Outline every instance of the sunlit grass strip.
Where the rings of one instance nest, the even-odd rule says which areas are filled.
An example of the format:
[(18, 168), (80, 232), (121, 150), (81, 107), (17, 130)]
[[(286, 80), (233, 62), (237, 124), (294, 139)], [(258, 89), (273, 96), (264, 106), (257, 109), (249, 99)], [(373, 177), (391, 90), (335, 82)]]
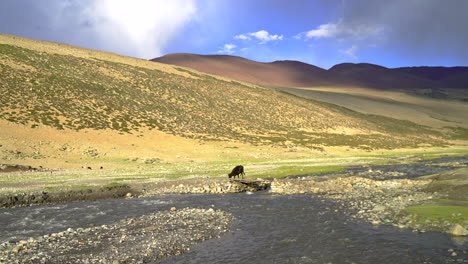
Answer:
[(409, 207), (404, 210), (410, 213), (415, 217), (417, 222), (424, 224), (428, 222), (443, 222), (456, 223), (461, 224), (468, 219), (468, 206), (445, 205), (441, 205), (437, 204), (435, 205), (432, 204), (428, 205), (421, 205)]
[(322, 173), (337, 172), (344, 171), (346, 167), (335, 165), (337, 166), (281, 166), (270, 170), (258, 172), (251, 173), (249, 177), (264, 178), (279, 178), (289, 176), (298, 175), (315, 174)]

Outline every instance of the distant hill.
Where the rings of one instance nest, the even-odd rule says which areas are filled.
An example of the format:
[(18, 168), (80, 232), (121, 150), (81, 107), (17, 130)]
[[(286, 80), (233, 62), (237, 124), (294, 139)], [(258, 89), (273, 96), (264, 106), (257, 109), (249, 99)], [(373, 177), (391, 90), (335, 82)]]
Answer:
[(352, 80), (357, 83), (362, 87), (383, 89), (387, 90), (400, 89), (428, 89), (435, 88), (432, 81), (401, 71), (396, 71), (382, 66), (365, 63), (360, 63), (356, 64), (352, 63), (343, 63), (334, 66), (327, 71), (335, 76)]
[[(34, 128), (45, 126), (64, 131), (112, 131), (144, 137), (153, 131), (160, 131), (180, 137), (205, 141), (226, 141), (287, 147), (294, 146), (317, 149), (329, 146), (343, 146), (362, 149), (416, 147), (422, 145), (445, 145), (449, 137), (429, 127), (406, 121), (376, 115), (359, 113), (340, 106), (299, 97), (267, 88), (193, 71), (188, 69), (54, 43), (36, 41), (4, 35), (0, 35), (0, 120), (22, 125), (34, 138)], [(327, 71), (311, 65), (290, 61), (267, 64), (256, 63), (236, 57), (178, 55), (174, 57), (200, 66), (204, 60), (209, 60), (210, 69), (225, 71), (224, 65), (231, 65), (232, 74), (244, 74), (250, 70), (254, 79), (273, 78), (281, 72), (290, 71), (287, 76), (278, 76), (272, 84), (296, 83), (314, 81), (315, 76), (327, 75)], [(329, 82), (328, 75), (319, 82)], [(258, 68), (262, 68), (262, 74), (256, 75)], [(310, 76), (306, 77), (300, 73), (308, 72)]]
[(405, 73), (409, 74), (430, 80), (434, 81), (437, 88), (443, 88), (468, 89), (468, 67), (426, 67), (403, 67), (393, 69), (396, 71)]
[(167, 55), (154, 59), (151, 61), (187, 67), (202, 72), (213, 74), (257, 84), (273, 86), (315, 86), (332, 85), (337, 83), (346, 84), (346, 81), (337, 79), (326, 70), (316, 66), (297, 61), (277, 61), (270, 63), (263, 63), (250, 60), (241, 57), (225, 55), (202, 55), (181, 53)]
[(344, 63), (336, 65), (328, 70), (323, 69), (316, 66), (297, 61), (277, 61), (269, 63), (262, 63), (235, 56), (219, 55), (203, 55), (176, 53), (153, 59), (152, 61), (191, 68), (198, 71), (263, 85), (282, 87), (315, 87), (322, 86), (333, 87), (337, 86), (344, 87), (358, 87), (391, 90), (433, 90), (440, 91), (440, 89), (453, 88), (459, 89), (468, 88), (468, 67), (408, 67), (392, 69), (377, 65), (365, 63)]

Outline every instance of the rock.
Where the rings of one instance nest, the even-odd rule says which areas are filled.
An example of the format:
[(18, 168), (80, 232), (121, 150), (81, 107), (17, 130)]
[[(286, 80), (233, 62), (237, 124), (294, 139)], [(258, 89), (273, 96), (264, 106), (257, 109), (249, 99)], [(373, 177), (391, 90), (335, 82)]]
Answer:
[(22, 246), (18, 246), (14, 248), (13, 247), (12, 252), (17, 253), (21, 251), (23, 249)]
[(451, 228), (448, 233), (454, 236), (468, 236), (468, 232), (465, 228), (458, 224), (454, 224)]
[(457, 256), (457, 253), (456, 252), (452, 252), (451, 256)]
[(373, 209), (373, 211), (382, 211), (386, 209), (386, 207), (382, 205), (376, 205)]
[(177, 210), (176, 207), (171, 207), (170, 210), (172, 212), (176, 211)]
[(124, 196), (127, 198), (133, 198), (133, 194), (132, 193), (128, 193)]

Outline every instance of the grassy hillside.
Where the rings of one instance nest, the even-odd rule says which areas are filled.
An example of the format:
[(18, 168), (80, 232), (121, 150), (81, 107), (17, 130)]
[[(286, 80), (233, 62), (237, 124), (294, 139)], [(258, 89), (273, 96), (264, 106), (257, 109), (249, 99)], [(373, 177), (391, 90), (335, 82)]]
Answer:
[(362, 115), (347, 109), (300, 98), (261, 87), (244, 85), (234, 81), (228, 81), (174, 67), (176, 71), (190, 74), (185, 76), (160, 70), (92, 58), (85, 58), (38, 51), (8, 44), (0, 44), (1, 59), (0, 69), (1, 77), (0, 118), (32, 127), (49, 126), (58, 129), (80, 130), (89, 128), (99, 130), (109, 129), (139, 135), (139, 131), (147, 128), (191, 138), (215, 140), (235, 140), (259, 144), (299, 145), (308, 147), (327, 146), (346, 146), (372, 148), (416, 147), (420, 143), (442, 144), (441, 135), (424, 127), (409, 122), (372, 115)]
[[(468, 118), (465, 116), (468, 111), (468, 103), (459, 101), (437, 99), (396, 91), (377, 91), (362, 88), (324, 87), (315, 87), (311, 88), (275, 88), (302, 97), (326, 102), (338, 105), (363, 113), (373, 114), (407, 120), (419, 124), (429, 126), (442, 132), (448, 137), (455, 139), (468, 139), (466, 135), (468, 131)], [(454, 91), (453, 96), (459, 95), (458, 91)]]
[[(192, 157), (202, 152), (203, 144), (209, 144), (218, 157), (229, 156), (224, 148), (240, 148), (230, 143), (242, 144), (243, 151), (256, 151), (251, 146), (273, 146), (295, 151), (299, 149), (322, 150), (331, 147), (342, 147), (368, 150), (375, 149), (413, 148), (420, 146), (445, 146), (451, 138), (429, 127), (411, 122), (372, 114), (365, 114), (332, 104), (298, 97), (271, 89), (243, 83), (172, 66), (54, 43), (31, 40), (4, 35), (0, 35), (0, 99), (1, 161), (7, 163), (20, 160), (40, 160), (53, 155), (58, 161), (69, 152), (75, 152), (86, 158), (110, 158), (112, 153), (120, 157), (134, 157), (142, 153), (149, 160), (161, 156), (176, 145), (186, 146), (165, 156), (185, 156), (179, 153), (191, 153)], [(174, 144), (159, 144), (169, 138)], [(45, 155), (44, 148), (49, 148), (50, 155)], [(262, 149), (262, 153), (275, 151)], [(233, 150), (230, 154), (243, 152)]]

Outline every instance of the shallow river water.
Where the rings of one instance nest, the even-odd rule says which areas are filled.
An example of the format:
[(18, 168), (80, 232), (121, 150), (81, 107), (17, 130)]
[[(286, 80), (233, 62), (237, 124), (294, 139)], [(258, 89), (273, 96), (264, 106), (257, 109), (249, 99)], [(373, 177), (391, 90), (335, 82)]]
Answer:
[[(213, 239), (192, 247), (191, 250), (182, 255), (165, 259), (159, 263), (468, 263), (468, 256), (463, 255), (463, 250), (468, 250), (468, 244), (457, 244), (447, 235), (439, 233), (417, 233), (388, 226), (375, 227), (369, 224), (356, 222), (340, 211), (335, 212), (333, 203), (319, 198), (305, 195), (285, 196), (274, 195), (267, 192), (258, 192), (253, 194), (199, 195), (182, 195), (146, 198), (105, 200), (90, 202), (80, 202), (58, 205), (5, 209), (0, 209), (0, 241), (17, 240), (64, 230), (70, 227), (74, 228), (113, 223), (123, 218), (151, 213), (160, 210), (168, 210), (173, 206), (179, 208), (190, 207), (223, 209), (232, 213), (235, 218), (231, 232), (225, 234), (219, 239)], [(459, 255), (452, 257), (448, 249), (454, 249)]]

